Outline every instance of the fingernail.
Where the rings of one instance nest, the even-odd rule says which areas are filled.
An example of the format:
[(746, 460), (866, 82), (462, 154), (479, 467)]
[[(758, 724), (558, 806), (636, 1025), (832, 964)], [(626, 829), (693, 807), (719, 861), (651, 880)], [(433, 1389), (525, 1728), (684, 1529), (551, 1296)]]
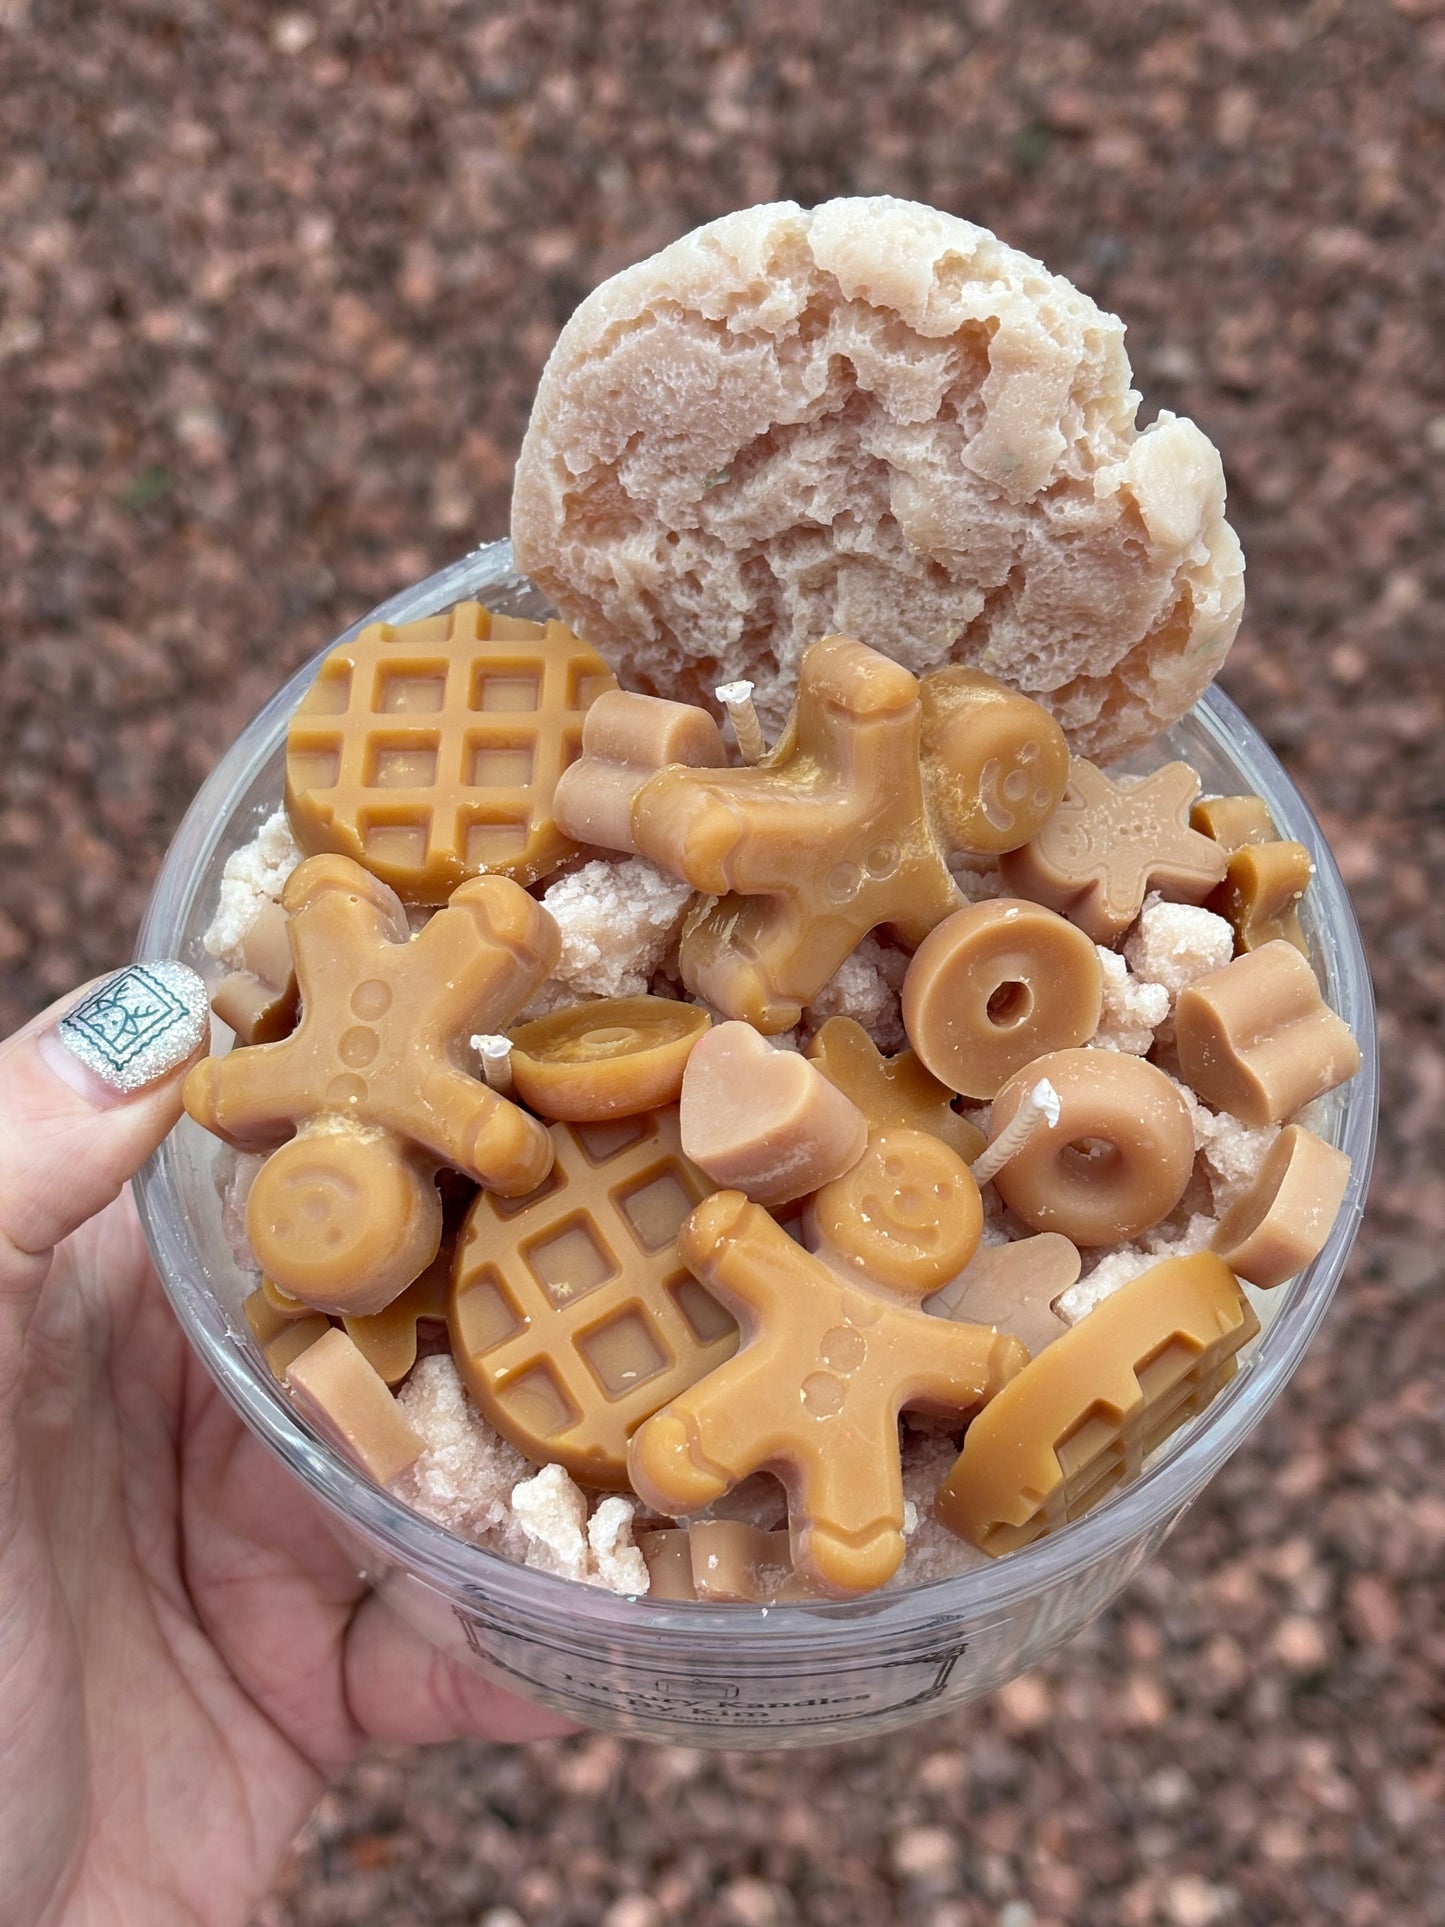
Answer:
[(208, 1000), (204, 983), (196, 972), (176, 960), (154, 960), (127, 966), (95, 987), (62, 1017), (54, 1029), (39, 1040), (41, 1051), (60, 1076), (87, 1095), (85, 1073), (99, 1079), (110, 1092), (128, 1096), (152, 1084), (186, 1061), (201, 1043), (208, 1025)]

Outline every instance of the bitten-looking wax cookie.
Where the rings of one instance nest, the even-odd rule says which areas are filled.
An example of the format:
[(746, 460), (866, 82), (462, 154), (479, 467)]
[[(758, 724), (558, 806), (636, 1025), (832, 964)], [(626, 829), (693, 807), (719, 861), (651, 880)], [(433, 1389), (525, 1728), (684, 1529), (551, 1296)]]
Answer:
[(511, 525), (517, 562), (630, 683), (676, 699), (706, 700), (720, 681), (752, 679), (761, 719), (776, 734), (787, 714), (803, 649), (823, 634), (850, 633), (920, 673), (952, 661), (979, 667), (1038, 700), (1057, 716), (1075, 752), (1104, 762), (1155, 735), (1187, 709), (1218, 670), (1241, 619), (1243, 558), (1223, 514), (1224, 482), (1217, 452), (1195, 424), (1166, 412), (1140, 433), (1121, 323), (1065, 281), (973, 224), (918, 204), (881, 197), (755, 207), (720, 218), (611, 279), (585, 300), (564, 329), (543, 375), (516, 473)]

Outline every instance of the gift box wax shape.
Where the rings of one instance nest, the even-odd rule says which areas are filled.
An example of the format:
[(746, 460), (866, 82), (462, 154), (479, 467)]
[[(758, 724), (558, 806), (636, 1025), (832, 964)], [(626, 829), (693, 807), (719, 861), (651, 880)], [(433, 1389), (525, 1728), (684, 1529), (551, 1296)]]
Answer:
[(558, 958), (556, 924), (520, 886), (503, 877), (465, 883), (413, 940), (400, 901), (390, 889), (345, 857), (312, 858), (291, 874), (284, 896), (302, 1003), (300, 1026), (282, 1041), (238, 1049), (195, 1066), (184, 1086), (185, 1107), (196, 1120), (239, 1149), (272, 1149), (247, 1198), (247, 1234), (259, 1264), (283, 1291), (323, 1311), (357, 1315), (378, 1312), (424, 1270), (436, 1255), (444, 1221), (435, 1173), (447, 1166), (510, 1196), (533, 1190), (551, 1166), (552, 1144), (543, 1125), (461, 1068), (471, 1032), (503, 1028)]
[(993, 1395), (1028, 1359), (1024, 1345), (987, 1327), (947, 1323), (922, 1314), (919, 1301), (959, 1271), (977, 1246), (982, 1217), (978, 1189), (962, 1161), (936, 1139), (903, 1129), (875, 1135), (857, 1166), (816, 1193), (807, 1215), (812, 1252), (799, 1247), (764, 1209), (733, 1190), (707, 1198), (682, 1226), (678, 1249), (697, 1276), (738, 1318), (744, 1337), (738, 1354), (673, 1400), (635, 1433), (628, 1457), (632, 1484), (644, 1502), (673, 1517), (697, 1513), (755, 1470), (777, 1471), (789, 1490), (792, 1543), (798, 1573), (829, 1592), (846, 1596), (882, 1586), (903, 1558), (903, 1497), (897, 1419), (904, 1406), (963, 1416)]

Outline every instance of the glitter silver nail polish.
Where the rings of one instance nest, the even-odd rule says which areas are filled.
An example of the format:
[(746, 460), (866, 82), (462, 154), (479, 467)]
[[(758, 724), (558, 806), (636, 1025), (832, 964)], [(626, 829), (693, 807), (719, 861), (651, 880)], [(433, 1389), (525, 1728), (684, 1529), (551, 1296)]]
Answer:
[(185, 1061), (201, 1041), (207, 1025), (208, 999), (203, 979), (186, 965), (173, 960), (154, 960), (125, 967), (92, 990), (59, 1021), (55, 1034), (72, 1054), (118, 1092), (129, 1093), (142, 1089)]

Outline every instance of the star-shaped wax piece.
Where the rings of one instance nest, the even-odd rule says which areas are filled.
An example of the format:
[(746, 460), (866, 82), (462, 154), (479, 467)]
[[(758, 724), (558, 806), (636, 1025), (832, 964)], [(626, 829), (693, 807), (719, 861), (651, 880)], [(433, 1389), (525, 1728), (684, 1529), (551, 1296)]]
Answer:
[(812, 645), (803, 658), (794, 712), (784, 736), (763, 764), (733, 769), (666, 767), (645, 782), (632, 803), (632, 831), (637, 852), (717, 901), (698, 906), (685, 927), (679, 958), (689, 991), (729, 1017), (746, 1020), (766, 1035), (786, 1031), (867, 933), (885, 926), (910, 950), (962, 901), (946, 861), (947, 844), (926, 810), (921, 769), (922, 708), (917, 678), (885, 656), (850, 638), (834, 635)]
[(926, 1301), (924, 1308), (931, 1315), (991, 1326), (1018, 1338), (1034, 1356), (1070, 1327), (1053, 1309), (1054, 1301), (1080, 1277), (1081, 1259), (1077, 1247), (1062, 1234), (1047, 1232), (997, 1245), (981, 1245), (957, 1277)]
[(928, 1133), (941, 1140), (970, 1165), (987, 1143), (983, 1132), (953, 1108), (954, 1093), (928, 1071), (910, 1048), (886, 1058), (859, 1023), (847, 1017), (829, 1018), (812, 1039), (805, 1054), (829, 1080), (862, 1111), (871, 1131), (899, 1126)]
[(1065, 915), (1097, 943), (1112, 944), (1138, 916), (1147, 893), (1154, 889), (1169, 900), (1201, 905), (1221, 880), (1229, 859), (1217, 843), (1189, 826), (1189, 811), (1200, 790), (1199, 776), (1184, 762), (1168, 763), (1140, 780), (1115, 782), (1086, 760), (1075, 757), (1071, 763), (1069, 783), (1055, 811), (1032, 841), (1000, 858), (1000, 873), (1009, 890)]
[(804, 1579), (835, 1595), (850, 1596), (884, 1584), (902, 1560), (904, 1504), (897, 1419), (904, 1406), (958, 1416), (989, 1400), (1028, 1359), (1023, 1344), (990, 1328), (927, 1318), (919, 1302), (962, 1268), (976, 1246), (982, 1219), (978, 1191), (961, 1159), (932, 1137), (900, 1128), (873, 1136), (860, 1163), (816, 1193), (808, 1214), (812, 1251), (798, 1246), (767, 1212), (736, 1191), (715, 1192), (684, 1221), (677, 1248), (698, 1279), (738, 1320), (743, 1339), (736, 1354), (688, 1387), (636, 1430), (629, 1448), (629, 1479), (644, 1503), (673, 1518), (698, 1513), (758, 1469), (779, 1471), (787, 1488), (794, 1564)]
[(543, 1125), (464, 1070), (472, 1033), (501, 1031), (557, 961), (560, 940), (554, 923), (519, 884), (498, 876), (467, 881), (413, 939), (396, 893), (346, 857), (321, 856), (301, 864), (288, 881), (283, 898), (303, 1009), (297, 1029), (281, 1041), (236, 1049), (198, 1064), (184, 1084), (185, 1107), (198, 1122), (238, 1148), (272, 1150), (247, 1196), (247, 1233), (258, 1262), (283, 1293), (338, 1316), (375, 1314), (399, 1294), (436, 1257), (443, 1221), (435, 1174), (445, 1166), (507, 1196), (525, 1195), (550, 1169), (553, 1145)]

